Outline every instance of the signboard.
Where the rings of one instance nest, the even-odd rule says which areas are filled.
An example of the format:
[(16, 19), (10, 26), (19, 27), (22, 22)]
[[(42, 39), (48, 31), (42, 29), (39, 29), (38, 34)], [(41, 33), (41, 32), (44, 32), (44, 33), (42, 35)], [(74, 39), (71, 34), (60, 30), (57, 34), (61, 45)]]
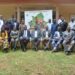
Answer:
[(24, 12), (25, 20), (25, 25), (27, 25), (27, 28), (33, 27), (37, 24), (35, 23), (39, 23), (45, 26), (46, 25), (47, 25), (49, 19), (51, 19), (52, 22), (53, 17), (52, 19), (53, 12), (52, 14), (52, 10), (36, 10), (34, 11), (26, 11)]

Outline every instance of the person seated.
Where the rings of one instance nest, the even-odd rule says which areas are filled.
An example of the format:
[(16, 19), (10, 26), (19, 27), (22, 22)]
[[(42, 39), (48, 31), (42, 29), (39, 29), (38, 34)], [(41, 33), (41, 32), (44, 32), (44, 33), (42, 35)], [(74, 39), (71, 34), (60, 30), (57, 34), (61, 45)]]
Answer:
[(2, 30), (7, 30), (8, 34), (8, 40), (10, 46), (11, 40), (10, 33), (12, 29), (12, 25), (9, 20), (7, 21), (6, 21), (2, 27)]
[(61, 27), (59, 26), (57, 31), (56, 31), (54, 35), (51, 43), (52, 45), (52, 51), (55, 52), (61, 47), (60, 45), (62, 44), (63, 38), (62, 39), (63, 34), (61, 30)]
[(11, 32), (10, 34), (11, 40), (11, 48), (14, 49), (15, 52), (17, 45), (17, 44), (19, 40), (19, 31), (14, 28)]
[(74, 45), (74, 39), (73, 34), (75, 34), (71, 31), (70, 27), (67, 27), (67, 30), (64, 32), (63, 37), (64, 40), (63, 43), (64, 50), (67, 55), (71, 53), (72, 46)]
[(51, 36), (49, 29), (48, 31), (48, 27), (45, 27), (45, 30), (43, 32), (43, 41), (44, 49), (47, 49), (49, 45), (50, 41), (50, 34)]
[(28, 30), (26, 24), (25, 26), (21, 32), (20, 33), (20, 43), (22, 51), (26, 51), (28, 43), (30, 39), (30, 31)]
[(8, 34), (7, 30), (2, 31), (2, 35), (1, 33), (2, 37), (3, 45), (3, 50), (4, 52), (8, 52), (9, 45), (8, 42)]
[(37, 50), (40, 43), (41, 35), (41, 33), (38, 29), (36, 25), (35, 28), (32, 32), (31, 34), (33, 46), (34, 49)]

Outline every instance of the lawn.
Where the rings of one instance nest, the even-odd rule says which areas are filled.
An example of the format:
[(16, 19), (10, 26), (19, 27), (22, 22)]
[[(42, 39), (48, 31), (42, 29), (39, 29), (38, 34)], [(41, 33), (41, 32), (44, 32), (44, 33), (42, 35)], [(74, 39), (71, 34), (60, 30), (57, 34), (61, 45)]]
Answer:
[(13, 51), (8, 52), (10, 53), (6, 53), (0, 52), (0, 75), (75, 75), (75, 53), (72, 53), (74, 54), (68, 56), (63, 53), (65, 52), (61, 52), (53, 53), (50, 51), (38, 51), (28, 50), (27, 52), (23, 52), (20, 50), (15, 52)]

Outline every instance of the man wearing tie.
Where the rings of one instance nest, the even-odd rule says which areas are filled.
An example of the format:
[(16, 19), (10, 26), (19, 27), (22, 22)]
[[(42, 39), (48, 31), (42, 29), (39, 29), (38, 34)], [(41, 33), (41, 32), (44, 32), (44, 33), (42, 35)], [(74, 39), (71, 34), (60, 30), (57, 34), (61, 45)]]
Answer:
[(31, 35), (33, 42), (33, 46), (35, 47), (32, 47), (36, 50), (37, 50), (40, 43), (41, 33), (38, 29), (36, 25), (35, 28), (32, 32)]
[(27, 30), (27, 26), (25, 24), (25, 28), (20, 32), (20, 42), (22, 51), (26, 51), (28, 42), (29, 42), (30, 36), (30, 32), (31, 31)]

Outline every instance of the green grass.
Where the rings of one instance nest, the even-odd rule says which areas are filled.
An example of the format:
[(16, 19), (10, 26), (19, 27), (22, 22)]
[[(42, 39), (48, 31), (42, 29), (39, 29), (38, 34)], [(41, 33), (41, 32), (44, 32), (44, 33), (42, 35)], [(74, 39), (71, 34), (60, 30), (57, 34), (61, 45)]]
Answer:
[(68, 56), (65, 55), (64, 52), (61, 52), (53, 53), (50, 51), (39, 51), (35, 52), (37, 51), (28, 50), (27, 52), (23, 52), (19, 50), (19, 51), (14, 52), (12, 51), (8, 52), (10, 53), (6, 53), (0, 52), (0, 75), (75, 75), (75, 54), (73, 53), (72, 55)]

